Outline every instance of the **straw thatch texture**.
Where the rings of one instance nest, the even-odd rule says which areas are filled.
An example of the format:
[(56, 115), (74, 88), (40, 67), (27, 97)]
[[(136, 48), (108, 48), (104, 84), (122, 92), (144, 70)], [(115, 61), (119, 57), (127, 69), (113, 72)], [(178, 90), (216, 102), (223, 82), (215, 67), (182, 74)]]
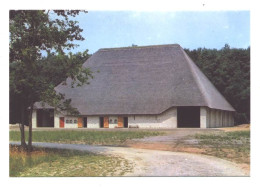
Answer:
[(118, 115), (122, 114), (158, 114), (172, 107), (179, 106), (206, 106), (212, 108), (230, 111), (235, 111), (232, 107), (193, 62), (179, 45), (163, 45), (159, 46), (133, 47), (122, 48), (101, 49), (96, 52), (82, 65), (91, 69), (94, 73), (94, 79), (90, 81), (90, 85), (74, 88), (70, 88), (70, 79), (67, 79), (67, 85), (60, 85), (55, 88), (57, 92), (65, 93), (66, 97), (72, 99), (72, 105), (77, 108), (82, 115), (108, 115), (114, 114)]

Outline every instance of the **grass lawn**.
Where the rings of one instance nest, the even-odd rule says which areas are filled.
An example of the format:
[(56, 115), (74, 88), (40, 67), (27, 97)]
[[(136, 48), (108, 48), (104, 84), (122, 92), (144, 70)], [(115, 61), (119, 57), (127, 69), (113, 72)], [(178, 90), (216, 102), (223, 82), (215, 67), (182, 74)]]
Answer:
[(119, 157), (113, 157), (77, 151), (52, 149), (36, 148), (35, 147), (33, 153), (28, 153), (21, 150), (19, 146), (10, 145), (9, 160), (10, 164), (9, 166), (10, 170), (9, 171), (10, 177), (49, 177), (53, 176), (56, 177), (63, 176), (61, 177), (78, 176), (76, 177), (85, 176), (120, 176), (127, 172), (132, 171), (132, 166), (126, 160)]
[(247, 131), (243, 131), (225, 132), (223, 131), (206, 134), (197, 134), (196, 133), (195, 138), (199, 140), (199, 144), (200, 148), (205, 149), (204, 155), (205, 154), (215, 156), (221, 158), (230, 160), (242, 164), (250, 165), (250, 130), (245, 130)]
[[(56, 130), (58, 131), (33, 131), (33, 141), (36, 142), (46, 142), (69, 143), (80, 143), (84, 144), (105, 145), (118, 145), (123, 144), (126, 140), (143, 138), (149, 136), (157, 136), (163, 134), (162, 132), (150, 131), (75, 131), (71, 130), (61, 131)], [(10, 131), (10, 141), (20, 141), (20, 131)], [(28, 132), (26, 132), (26, 139), (28, 139)]]

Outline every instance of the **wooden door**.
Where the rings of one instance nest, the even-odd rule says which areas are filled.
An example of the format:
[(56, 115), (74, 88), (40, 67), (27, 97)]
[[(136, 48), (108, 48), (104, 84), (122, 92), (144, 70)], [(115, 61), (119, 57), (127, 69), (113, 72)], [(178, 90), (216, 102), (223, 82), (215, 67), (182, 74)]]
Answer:
[(64, 117), (60, 117), (60, 128), (64, 128)]
[(82, 128), (83, 126), (83, 122), (82, 118), (78, 118), (78, 128)]
[(118, 117), (118, 128), (123, 128), (123, 117)]
[(109, 121), (108, 117), (104, 117), (104, 128), (109, 128)]

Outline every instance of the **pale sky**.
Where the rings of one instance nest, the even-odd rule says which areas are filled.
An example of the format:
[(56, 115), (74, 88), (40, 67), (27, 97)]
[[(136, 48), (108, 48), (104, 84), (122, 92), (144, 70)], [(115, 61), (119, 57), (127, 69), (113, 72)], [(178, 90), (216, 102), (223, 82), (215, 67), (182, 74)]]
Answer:
[(79, 22), (80, 27), (84, 30), (82, 34), (86, 40), (77, 43), (81, 45), (72, 52), (83, 51), (88, 48), (90, 53), (94, 53), (101, 48), (126, 47), (134, 44), (140, 46), (147, 45), (170, 44), (178, 43), (184, 48), (194, 49), (199, 47), (214, 48), (221, 49), (227, 42), (231, 47), (238, 48), (247, 48), (250, 44), (250, 11), (192, 11), (152, 12), (120, 11), (90, 11), (86, 14), (81, 14), (76, 18)]

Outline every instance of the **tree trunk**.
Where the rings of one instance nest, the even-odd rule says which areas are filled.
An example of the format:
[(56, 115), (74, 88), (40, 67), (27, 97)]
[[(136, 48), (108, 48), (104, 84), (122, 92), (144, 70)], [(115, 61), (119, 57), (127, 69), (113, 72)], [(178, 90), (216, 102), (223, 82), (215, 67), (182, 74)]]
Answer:
[(24, 128), (25, 118), (25, 114), (24, 105), (22, 102), (21, 106), (22, 104), (21, 109), (21, 123), (19, 124), (21, 135), (21, 145), (24, 150), (28, 149), (27, 148), (27, 145), (25, 141), (25, 133)]
[(21, 135), (21, 145), (24, 150), (28, 149), (27, 148), (27, 146), (25, 140), (24, 126), (25, 125), (21, 123), (19, 124)]
[(31, 152), (33, 150), (32, 145), (32, 119), (33, 105), (30, 105), (29, 114), (29, 131), (28, 146), (28, 151)]

